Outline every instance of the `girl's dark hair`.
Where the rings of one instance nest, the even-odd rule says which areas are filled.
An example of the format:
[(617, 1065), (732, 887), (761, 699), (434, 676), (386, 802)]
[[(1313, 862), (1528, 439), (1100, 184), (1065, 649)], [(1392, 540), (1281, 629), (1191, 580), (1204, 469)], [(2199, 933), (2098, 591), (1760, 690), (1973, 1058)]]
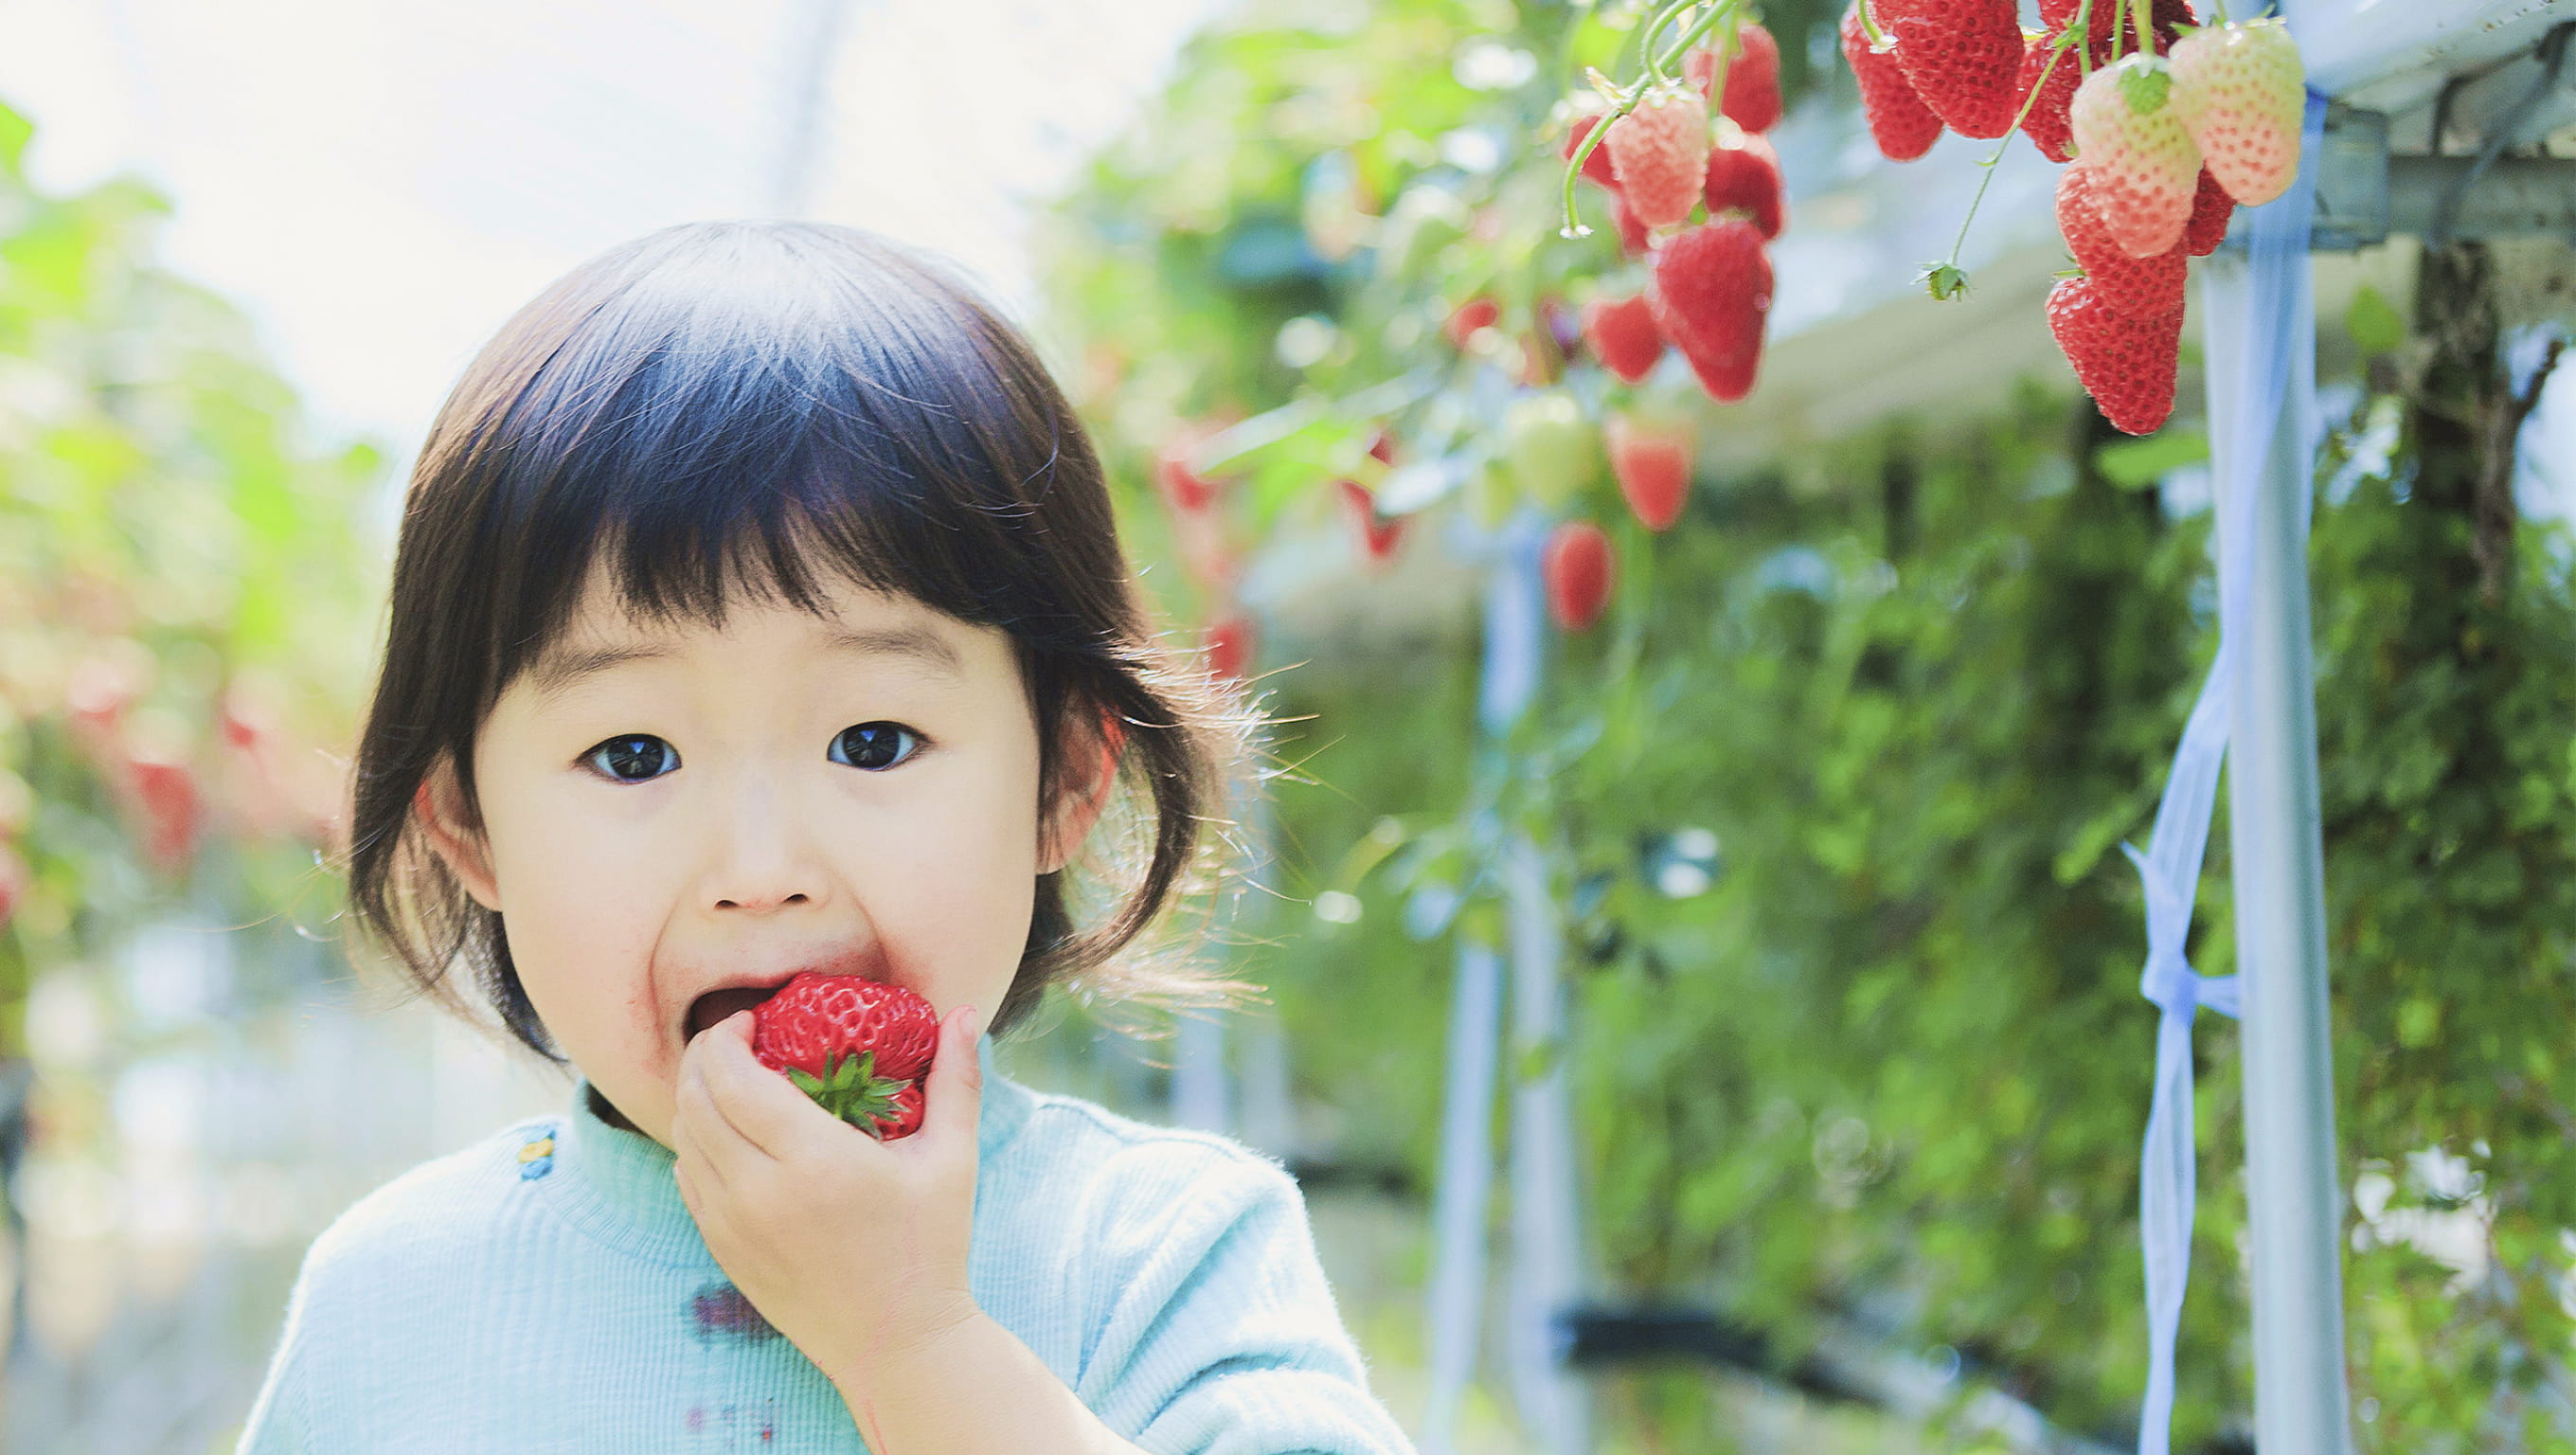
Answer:
[(731, 221), (674, 225), (611, 250), (564, 277), (512, 317), (473, 360), (440, 411), (414, 468), (393, 571), (386, 653), (355, 761), (348, 871), (353, 914), (416, 991), (479, 1023), (449, 975), (461, 962), (508, 1032), (540, 1056), (563, 1063), (512, 966), (499, 913), (476, 904), (420, 833), (413, 802), (435, 764), (452, 761), (468, 826), (481, 824), (473, 788), (474, 738), (500, 695), (566, 628), (595, 555), (637, 616), (721, 627), (732, 590), (821, 613), (818, 568), (1011, 634), (1040, 733), (1040, 807), (1054, 803), (1069, 755), (1111, 721), (1122, 727), (1116, 803), (1149, 796), (1151, 828), (1103, 819), (1076, 865), (1133, 885), (1094, 928), (1078, 927), (1063, 872), (1039, 876), (1024, 958), (989, 1028), (1003, 1037), (1060, 981), (1087, 1001), (1220, 1005), (1258, 989), (1133, 945), (1173, 896), (1203, 886), (1218, 857), (1202, 837), (1250, 760), (1255, 721), (1245, 704), (1151, 634), (1119, 544), (1102, 468), (1082, 425), (1025, 338), (940, 265), (869, 232), (807, 222)]

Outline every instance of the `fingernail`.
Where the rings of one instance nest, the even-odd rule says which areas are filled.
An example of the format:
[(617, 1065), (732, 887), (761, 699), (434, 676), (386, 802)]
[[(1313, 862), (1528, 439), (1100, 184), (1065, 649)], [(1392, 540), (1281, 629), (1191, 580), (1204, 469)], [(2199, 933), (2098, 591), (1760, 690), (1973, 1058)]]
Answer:
[(980, 1032), (980, 1011), (972, 1005), (966, 1007), (961, 1018), (963, 1022), (963, 1032), (970, 1041), (977, 1038)]

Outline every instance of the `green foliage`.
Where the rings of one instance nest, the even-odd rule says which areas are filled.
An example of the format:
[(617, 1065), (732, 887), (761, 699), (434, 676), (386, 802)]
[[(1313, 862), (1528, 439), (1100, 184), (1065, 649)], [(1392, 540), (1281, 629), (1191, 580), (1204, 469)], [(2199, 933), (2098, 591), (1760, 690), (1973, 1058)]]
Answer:
[[(17, 900), (0, 918), (0, 1055), (25, 1055), (20, 1007), (38, 969), (95, 963), (147, 915), (196, 911), (252, 928), (242, 963), (260, 978), (260, 937), (292, 934), (281, 913), (318, 925), (331, 913), (314, 854), (331, 840), (343, 787), (339, 763), (317, 746), (350, 739), (370, 640), (353, 630), (374, 594), (373, 553), (356, 518), (364, 490), (383, 473), (379, 452), (365, 444), (325, 453), (300, 437), (293, 393), (261, 357), (246, 321), (230, 305), (160, 269), (153, 254), (163, 199), (126, 179), (63, 198), (38, 194), (17, 167), (29, 123), (0, 108), (0, 439), (0, 901)], [(13, 834), (5, 805), (23, 797), (32, 807)], [(6, 882), (24, 864), (23, 894)]]
[[(1494, 847), (1517, 828), (1546, 851), (1573, 974), (1569, 1037), (1506, 1059), (1521, 1077), (1562, 1058), (1578, 1091), (1594, 1261), (1616, 1294), (1711, 1301), (1793, 1348), (1828, 1314), (1961, 1351), (1970, 1370), (2114, 1446), (2128, 1440), (2147, 1364), (2136, 1206), (2156, 1015), (2139, 994), (2143, 904), (2121, 842), (2141, 845), (2213, 643), (2207, 518), (2169, 512), (2159, 482), (2208, 455), (2200, 430), (2122, 441), (2082, 401), (2031, 390), (2002, 416), (1920, 445), (1900, 427), (1830, 444), (1765, 469), (1701, 475), (1680, 525), (1650, 536), (1595, 479), (1561, 507), (1610, 525), (1621, 585), (1601, 628), (1552, 645), (1546, 692), (1508, 739), (1475, 748), (1473, 641), (1394, 659), (1336, 655), (1266, 679), (1303, 773), (1278, 795), (1288, 898), (1356, 894), (1357, 920), (1274, 920), (1254, 965), (1290, 1025), (1303, 1091), (1335, 1107), (1340, 1143), (1432, 1173), (1456, 942), (1499, 942)], [(2402, 402), (2375, 397), (2335, 431), (2312, 560), (2339, 1108), (2353, 1212), (2345, 1261), (2353, 1380), (2368, 1450), (2566, 1449), (2543, 1389), (2568, 1390), (2564, 1232), (2576, 1219), (2576, 1134), (2563, 1032), (2576, 1010), (2576, 812), (2576, 554), (2554, 529), (2521, 526), (2507, 591), (2483, 600), (2469, 514), (2409, 493), (2414, 471), (2462, 467), (2392, 428)], [(1586, 64), (1616, 73), (1632, 13), (1412, 1), (1326, 23), (1255, 12), (1192, 50), (1149, 124), (1095, 169), (1055, 239), (1061, 326), (1096, 364), (1084, 399), (1128, 492), (1130, 548), (1168, 560), (1174, 535), (1142, 463), (1189, 419), (1248, 420), (1199, 459), (1231, 474), (1224, 527), (1273, 562), (1312, 562), (1336, 529), (1330, 490), (1382, 422), (1401, 441), (1384, 508), (1442, 515), (1512, 482), (1490, 452), (1516, 400), (1561, 388), (1592, 418), (1640, 397), (1550, 353), (1546, 307), (1636, 286), (1586, 188), (1592, 238), (1557, 237), (1559, 98)], [(2213, 1014), (2197, 1026), (2202, 1197), (2182, 1337), (2177, 1449), (2203, 1448), (2245, 1426), (2251, 1401), (2235, 1028)], [(2234, 969), (2223, 799), (2190, 952), (2204, 974)], [(1483, 92), (1460, 84), (1450, 59), (1484, 36), (1539, 60), (1526, 86)], [(1704, 1441), (1704, 1402), (1633, 1405), (1639, 1440)], [(1495, 330), (1459, 346), (1439, 325), (1478, 293), (1500, 305)], [(1293, 367), (1279, 336), (1296, 319), (1332, 345)], [(1288, 255), (1280, 228), (1302, 229), (1311, 262), (1266, 273), (1244, 259)], [(1501, 135), (1497, 167), (1455, 166), (1478, 131)], [(2381, 353), (2390, 320), (2356, 308), (2354, 336)], [(1205, 578), (1166, 604), (1202, 610), (1228, 587)]]

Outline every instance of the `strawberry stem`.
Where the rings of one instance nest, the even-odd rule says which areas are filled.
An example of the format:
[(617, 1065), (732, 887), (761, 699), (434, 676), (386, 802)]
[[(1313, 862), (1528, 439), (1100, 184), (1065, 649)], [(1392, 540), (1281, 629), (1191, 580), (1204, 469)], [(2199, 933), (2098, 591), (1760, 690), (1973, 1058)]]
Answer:
[[(2003, 155), (2046, 86), (2049, 77), (2068, 52), (2063, 42), (2053, 48), (2051, 56), (2025, 97), (1994, 153), (1978, 164), (1984, 172), (1946, 261), (1928, 268), (1921, 281), (1926, 281), (1935, 300), (1945, 301), (1965, 294), (1968, 276), (1958, 265), (1966, 236)], [(2078, 15), (2079, 26), (2085, 17)]]
[(1724, 34), (1720, 43), (1716, 48), (1709, 91), (1710, 111), (1722, 114), (1726, 82), (1734, 53), (1737, 47), (1738, 19), (1730, 7), (1719, 12), (1724, 16)]
[(1872, 14), (1868, 0), (1860, 0), (1857, 12), (1874, 51), (1886, 51), (1892, 44), (1886, 34), (1880, 30)]
[(1640, 49), (1651, 83), (1662, 83), (1670, 78), (1663, 67), (1670, 54), (1658, 54), (1654, 43), (1663, 28), (1683, 13), (1697, 6), (1702, 0), (1673, 0), (1652, 17), (1640, 37)]

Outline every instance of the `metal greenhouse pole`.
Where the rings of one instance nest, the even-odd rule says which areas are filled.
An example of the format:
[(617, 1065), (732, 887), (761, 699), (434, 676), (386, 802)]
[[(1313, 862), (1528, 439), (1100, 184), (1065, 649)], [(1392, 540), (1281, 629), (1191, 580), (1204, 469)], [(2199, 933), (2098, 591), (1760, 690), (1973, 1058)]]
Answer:
[[(2286, 16), (2309, 62), (2309, 161), (2294, 217), (2251, 217), (2248, 256), (2215, 257), (2203, 278), (2222, 576), (2233, 567), (2245, 592), (2229, 631), (2235, 652), (2228, 772), (2244, 1068), (2257, 1449), (2264, 1455), (2347, 1455), (2351, 1446), (2340, 1280), (2342, 1197), (2336, 1154), (2307, 549), (2313, 481), (2313, 314), (2308, 249), (2325, 99), (2365, 85), (2429, 87), (2475, 62), (2510, 53), (2576, 15), (2576, 0), (2450, 0), (2436, 5), (2384, 0), (2284, 0)], [(2473, 169), (2445, 199), (2438, 232), (2476, 174)], [(2254, 498), (2229, 510), (2226, 492), (2251, 486)], [(2508, 114), (2486, 124), (2501, 133), (2525, 120)], [(2316, 221), (2336, 222), (2331, 204)]]

